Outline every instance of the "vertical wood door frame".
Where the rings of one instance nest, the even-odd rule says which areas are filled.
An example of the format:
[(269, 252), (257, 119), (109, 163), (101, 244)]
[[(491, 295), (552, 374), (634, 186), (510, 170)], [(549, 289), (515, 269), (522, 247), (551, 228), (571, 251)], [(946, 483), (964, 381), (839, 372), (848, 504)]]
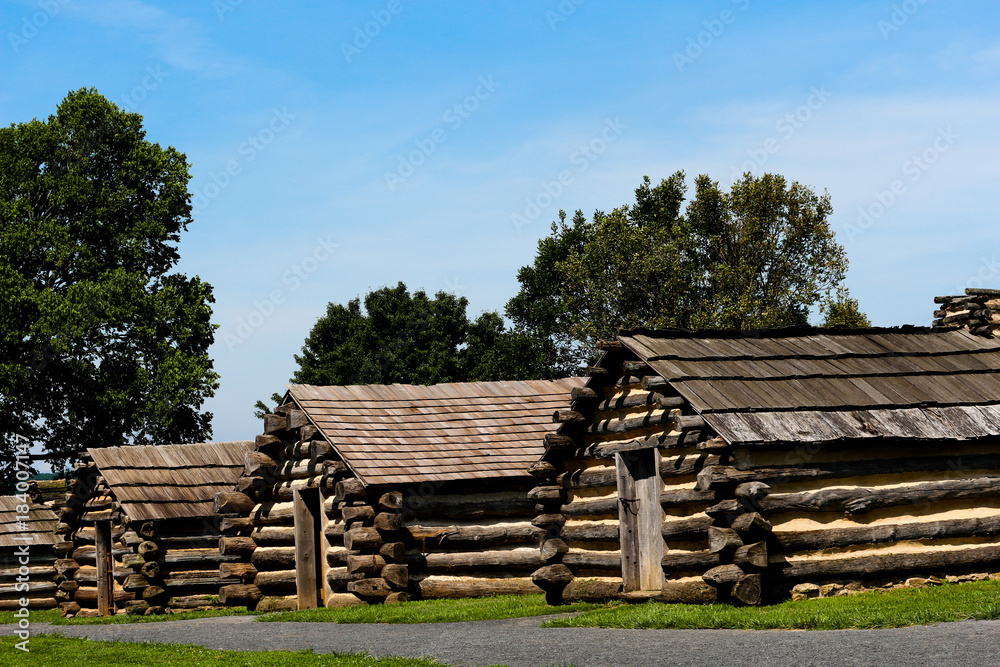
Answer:
[(322, 503), (318, 489), (296, 489), (293, 494), (293, 504), (297, 598), (299, 609), (317, 608), (326, 597), (320, 597), (325, 591), (325, 569), (322, 564), (325, 559), (325, 552), (322, 547)]
[(107, 616), (113, 613), (113, 573), (114, 569), (111, 524), (111, 520), (95, 521), (95, 548), (98, 616)]
[(659, 452), (656, 448), (615, 453), (616, 474), (619, 505), (619, 534), (621, 549), (622, 573), (625, 592), (662, 590), (664, 582), (662, 561), (665, 552), (662, 531), (664, 514), (660, 504), (660, 496), (663, 486), (659, 473)]

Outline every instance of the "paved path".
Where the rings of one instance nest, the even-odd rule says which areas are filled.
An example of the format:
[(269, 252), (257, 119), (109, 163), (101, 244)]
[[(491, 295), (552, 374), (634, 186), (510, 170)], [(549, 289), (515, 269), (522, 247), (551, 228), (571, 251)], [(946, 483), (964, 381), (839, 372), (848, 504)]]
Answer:
[(888, 630), (840, 631), (634, 630), (575, 628), (541, 628), (539, 618), (461, 623), (406, 625), (343, 624), (283, 622), (257, 624), (252, 617), (221, 617), (200, 620), (105, 626), (33, 626), (34, 632), (51, 632), (102, 640), (176, 642), (230, 650), (297, 650), (312, 648), (318, 652), (367, 652), (377, 656), (430, 656), (450, 665), (476, 666), (500, 664), (521, 667), (548, 667), (572, 664), (581, 667), (621, 667), (747, 665), (766, 667), (773, 665), (807, 666), (870, 666), (997, 667), (1000, 663), (1000, 621), (973, 621)]

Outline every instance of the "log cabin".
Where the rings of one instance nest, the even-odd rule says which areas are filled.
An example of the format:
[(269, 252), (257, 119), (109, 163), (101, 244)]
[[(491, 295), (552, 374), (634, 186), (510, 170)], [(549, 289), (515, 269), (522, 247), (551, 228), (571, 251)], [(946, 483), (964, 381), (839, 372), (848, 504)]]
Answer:
[(553, 412), (569, 403), (571, 391), (583, 384), (582, 378), (553, 381), (451, 383), (428, 386), (404, 385), (333, 386), (290, 385), (281, 406), (264, 418), (264, 433), (257, 437), (254, 450), (246, 454), (244, 471), (235, 492), (218, 494), (216, 506), (251, 506), (242, 519), (231, 519), (225, 526), (221, 553), (241, 555), (246, 582), (223, 587), (219, 597), (228, 604), (275, 610), (400, 601), (412, 598), (444, 598), (541, 592), (530, 576), (543, 562), (539, 547), (544, 531), (532, 523), (537, 500), (529, 494), (535, 482), (526, 469), (541, 456), (543, 435), (554, 432)]
[(79, 465), (57, 532), (68, 539), (57, 547), (63, 557), (56, 561), (58, 576), (64, 577), (68, 595), (59, 603), (63, 615), (95, 614), (106, 615), (124, 611), (135, 614), (215, 608), (219, 606), (218, 595), (221, 586), (243, 580), (224, 567), (239, 558), (220, 554), (219, 544), (225, 515), (216, 511), (215, 494), (233, 489), (243, 469), (245, 454), (253, 449), (253, 440), (153, 446), (137, 446), (89, 449)]
[(54, 609), (57, 604), (56, 594), (62, 584), (54, 580), (55, 573), (54, 565), (56, 558), (53, 547), (56, 542), (57, 515), (52, 508), (24, 496), (0, 496), (0, 612), (22, 609), (22, 600), (27, 600), (29, 609)]
[(573, 391), (573, 403), (556, 416), (562, 425), (546, 439), (546, 453), (532, 469), (541, 481), (532, 493), (541, 503), (534, 524), (546, 529), (546, 564), (532, 575), (553, 601), (612, 598), (755, 604), (786, 598), (798, 584), (837, 592), (846, 587), (894, 585), (913, 577), (956, 577), (1000, 571), (1000, 339), (1000, 292), (974, 290), (962, 297), (940, 297), (935, 328), (843, 329), (790, 328), (747, 332), (630, 330), (599, 344), (602, 353), (585, 386)]

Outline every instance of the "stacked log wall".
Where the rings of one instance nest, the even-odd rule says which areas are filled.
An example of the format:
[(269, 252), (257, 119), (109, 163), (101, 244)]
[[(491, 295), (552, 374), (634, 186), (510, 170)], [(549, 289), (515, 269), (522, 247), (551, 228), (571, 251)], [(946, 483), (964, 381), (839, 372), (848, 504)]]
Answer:
[[(0, 611), (10, 611), (22, 609), (21, 600), (28, 599), (28, 609), (53, 609), (59, 604), (55, 596), (59, 585), (54, 581), (56, 556), (50, 545), (28, 544), (27, 565), (23, 565), (19, 547), (5, 548), (0, 552)], [(23, 589), (27, 583), (27, 590)]]
[(545, 563), (546, 557), (539, 550), (546, 530), (534, 524), (536, 500), (529, 495), (535, 482), (528, 477), (464, 482), (441, 482), (407, 486), (401, 492), (402, 530), (397, 534), (402, 546), (409, 577), (408, 596), (416, 599), (455, 598), (497, 595), (536, 594), (543, 591), (532, 581), (531, 574)]
[(242, 579), (229, 572), (221, 572), (222, 564), (239, 560), (238, 556), (221, 554), (219, 548), (221, 530), (219, 517), (185, 517), (152, 521), (134, 521), (129, 523), (121, 538), (129, 549), (124, 565), (127, 573), (122, 585), (124, 590), (134, 593), (135, 599), (124, 604), (128, 612), (135, 614), (149, 614), (217, 609), (222, 606), (219, 600), (219, 587), (232, 583), (239, 583)]
[(98, 522), (111, 521), (111, 537), (113, 592), (110, 602), (112, 613), (123, 611), (128, 603), (136, 598), (135, 594), (124, 589), (123, 584), (129, 572), (124, 565), (132, 551), (123, 540), (128, 519), (87, 453), (81, 453), (75, 478), (70, 482), (65, 504), (60, 510), (57, 543), (53, 546), (56, 590), (54, 594), (63, 616), (96, 615), (98, 611), (97, 565), (96, 560), (96, 526)]
[(361, 505), (355, 499), (336, 499), (337, 483), (348, 476), (347, 467), (318, 430), (292, 402), (265, 417), (265, 434), (256, 437), (255, 449), (246, 455), (244, 472), (235, 491), (217, 499), (217, 509), (223, 517), (219, 552), (238, 556), (235, 561), (220, 564), (220, 577), (229, 574), (241, 577), (241, 582), (226, 584), (220, 590), (220, 601), (227, 606), (245, 606), (267, 610), (297, 610), (294, 494), (297, 489), (318, 489), (325, 517), (321, 557), (325, 562), (324, 603), (330, 607), (359, 602), (346, 586), (362, 575), (348, 572), (348, 555), (356, 555), (344, 546), (343, 508)]
[(912, 577), (947, 577), (1000, 571), (1000, 477), (995, 473), (1000, 460), (1000, 439), (990, 441), (958, 443), (883, 441), (732, 450), (731, 465), (705, 469), (700, 478), (701, 489), (717, 491), (723, 499), (708, 511), (723, 526), (755, 513), (762, 519), (770, 557), (764, 576), (774, 598), (786, 597), (797, 584), (883, 586), (897, 585)]
[(707, 428), (685, 408), (684, 402), (642, 362), (619, 347), (611, 347), (600, 366), (591, 370), (592, 378), (587, 387), (576, 392), (571, 410), (553, 417), (563, 423), (559, 434), (547, 438), (547, 460), (532, 469), (543, 483), (532, 492), (541, 498), (534, 524), (546, 530), (546, 541), (556, 542), (550, 551), (563, 553), (534, 574), (537, 582), (547, 590), (551, 601), (629, 597), (623, 590), (621, 542), (619, 536), (619, 500), (616, 477), (615, 453), (654, 448), (659, 451), (660, 503), (663, 513), (662, 521), (664, 589), (644, 596), (679, 601), (712, 601), (716, 592), (702, 582), (701, 574), (719, 563), (719, 557), (709, 551), (708, 528), (714, 522), (704, 511), (716, 501), (715, 493), (697, 490), (697, 475), (706, 466), (726, 462), (716, 451), (720, 448)]

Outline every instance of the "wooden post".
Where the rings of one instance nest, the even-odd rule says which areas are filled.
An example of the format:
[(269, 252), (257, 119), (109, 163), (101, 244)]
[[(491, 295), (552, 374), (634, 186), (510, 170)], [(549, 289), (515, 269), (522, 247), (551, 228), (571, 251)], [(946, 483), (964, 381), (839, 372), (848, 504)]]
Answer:
[(111, 521), (96, 521), (95, 528), (97, 597), (98, 616), (107, 616), (113, 613), (113, 574), (111, 526)]
[(662, 485), (659, 473), (659, 453), (656, 448), (615, 453), (620, 526), (619, 530), (624, 588), (625, 592), (662, 590), (664, 582), (662, 563), (664, 552), (664, 544), (662, 536), (663, 512), (659, 501)]
[(320, 579), (322, 568), (321, 562), (323, 555), (318, 537), (322, 535), (319, 517), (322, 506), (320, 502), (318, 488), (294, 489), (293, 502), (295, 553), (296, 585), (299, 609), (317, 608), (323, 587)]

